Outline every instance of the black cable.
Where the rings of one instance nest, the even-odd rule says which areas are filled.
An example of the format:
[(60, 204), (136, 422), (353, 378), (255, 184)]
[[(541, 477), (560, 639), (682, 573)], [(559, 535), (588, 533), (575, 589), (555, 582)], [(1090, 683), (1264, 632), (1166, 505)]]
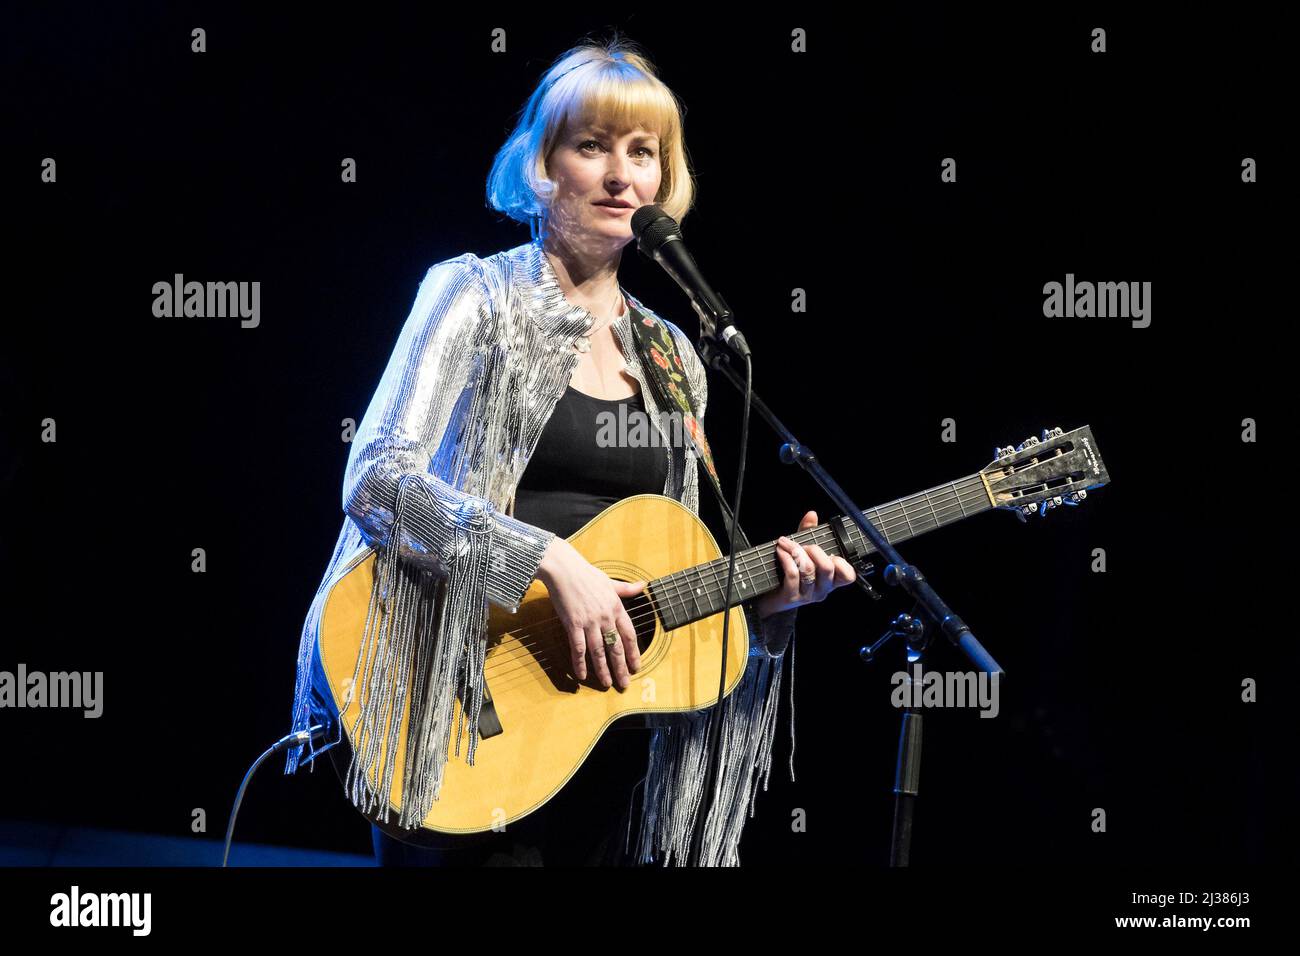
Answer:
[(246, 773), (240, 786), (229, 819), (225, 839), (222, 867), (226, 867), (231, 846), (236, 817), (246, 789), (253, 775), (261, 764), (270, 756), (291, 746), (308, 744), (314, 736), (325, 731), (325, 725), (315, 725), (307, 730), (289, 734), (282, 738), (265, 751), (252, 765)]
[(723, 626), (721, 652), (722, 656), (717, 704), (712, 715), (714, 721), (710, 727), (709, 760), (701, 800), (700, 811), (693, 829), (689, 860), (691, 866), (700, 866), (703, 834), (713, 802), (712, 793), (718, 774), (721, 758), (719, 742), (721, 734), (728, 653), (728, 640), (733, 578), (736, 554), (736, 535), (739, 524), (740, 507), (745, 473), (749, 417), (752, 393), (752, 361), (750, 355), (744, 354), (745, 386), (736, 486), (733, 500), (728, 548), (729, 554), (728, 570), (724, 592)]

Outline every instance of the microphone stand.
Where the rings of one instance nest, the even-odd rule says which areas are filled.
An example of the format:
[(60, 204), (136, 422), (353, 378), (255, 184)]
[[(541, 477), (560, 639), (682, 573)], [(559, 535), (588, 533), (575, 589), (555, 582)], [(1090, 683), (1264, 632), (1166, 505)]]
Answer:
[[(886, 583), (903, 588), (927, 619), (977, 667), (999, 682), (1004, 672), (961, 619), (945, 604), (916, 567), (908, 564), (824, 468), (808, 446), (803, 445), (752, 389), (752, 405), (784, 442), (778, 454), (784, 464), (797, 464), (808, 473), (846, 516), (855, 523), (880, 556), (888, 562), (883, 574)], [(909, 865), (913, 809), (919, 786), (922, 730), (921, 715), (910, 705), (903, 714), (895, 773), (895, 807), (891, 843), (891, 866)], [(709, 324), (703, 315), (697, 350), (705, 364), (718, 371), (744, 395), (745, 384), (731, 365), (729, 350), (711, 337)], [(909, 656), (918, 659), (923, 645), (924, 621), (895, 622), (895, 626), (862, 657), (865, 661), (893, 634), (900, 633), (908, 637)]]

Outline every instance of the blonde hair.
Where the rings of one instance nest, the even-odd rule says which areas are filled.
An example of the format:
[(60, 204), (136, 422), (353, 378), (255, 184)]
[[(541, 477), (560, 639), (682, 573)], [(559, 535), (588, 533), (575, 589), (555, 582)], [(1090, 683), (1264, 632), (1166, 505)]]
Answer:
[(546, 175), (546, 162), (567, 123), (579, 126), (597, 119), (619, 129), (645, 128), (659, 136), (659, 158), (662, 178), (655, 202), (680, 223), (694, 203), (695, 184), (688, 162), (682, 130), (682, 110), (676, 96), (657, 76), (653, 65), (629, 42), (616, 38), (606, 43), (585, 43), (562, 54), (544, 75), (521, 112), (516, 127), (496, 155), (487, 182), (487, 206), (529, 225), (533, 240), (540, 236), (556, 186)]

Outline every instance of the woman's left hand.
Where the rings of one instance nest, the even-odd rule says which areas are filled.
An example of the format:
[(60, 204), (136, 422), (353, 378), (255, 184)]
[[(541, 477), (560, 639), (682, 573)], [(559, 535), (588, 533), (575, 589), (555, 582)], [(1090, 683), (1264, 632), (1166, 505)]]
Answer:
[[(802, 546), (782, 535), (777, 541), (776, 550), (783, 572), (783, 579), (780, 587), (758, 599), (754, 604), (761, 618), (802, 605), (822, 601), (832, 590), (855, 582), (856, 576), (854, 568), (842, 557), (828, 555), (817, 545)], [(803, 531), (816, 526), (819, 522), (815, 511), (809, 511), (800, 522), (798, 531)]]

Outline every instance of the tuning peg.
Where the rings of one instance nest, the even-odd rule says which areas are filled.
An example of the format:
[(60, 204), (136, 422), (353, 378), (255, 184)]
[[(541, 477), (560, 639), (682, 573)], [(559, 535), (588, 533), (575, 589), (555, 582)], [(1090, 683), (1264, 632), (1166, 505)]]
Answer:
[(1033, 436), (1030, 436), (1024, 440), (1020, 446), (1015, 450), (1020, 451), (1026, 448), (1035, 446), (1040, 443), (1039, 439)]
[(1063, 429), (1059, 426), (1049, 430), (1043, 430), (1041, 434), (1041, 439), (1045, 441), (1063, 434)]
[(1017, 509), (1014, 512), (1019, 520), (1023, 523), (1027, 523), (1027, 516), (1034, 514), (1036, 510), (1033, 505), (1024, 505)]
[(1064, 499), (1063, 504), (1071, 506), (1076, 506), (1086, 498), (1086, 490), (1082, 489), (1073, 493)]
[(1007, 446), (995, 448), (994, 455), (995, 459), (999, 460), (1015, 453), (1017, 449), (1010, 445)]

